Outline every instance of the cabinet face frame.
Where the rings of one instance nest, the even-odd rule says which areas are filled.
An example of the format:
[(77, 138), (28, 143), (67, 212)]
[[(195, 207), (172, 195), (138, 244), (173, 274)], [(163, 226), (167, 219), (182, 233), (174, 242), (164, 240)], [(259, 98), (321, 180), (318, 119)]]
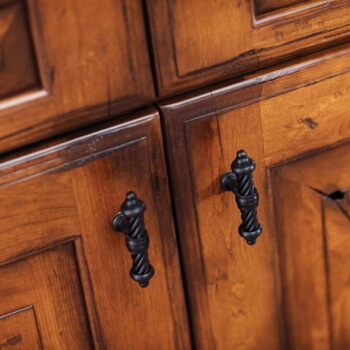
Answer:
[[(279, 349), (287, 341), (283, 327), (282, 294), (279, 263), (278, 234), (275, 229), (272, 200), (270, 170), (323, 149), (348, 142), (350, 138), (350, 121), (348, 116), (350, 88), (344, 82), (349, 77), (350, 67), (349, 63), (350, 49), (348, 45), (344, 45), (247, 76), (230, 84), (220, 84), (211, 89), (203, 89), (201, 93), (191, 93), (182, 98), (174, 98), (159, 105), (164, 122), (168, 156), (179, 231), (179, 239), (182, 249), (196, 344), (203, 349), (221, 348), (243, 343), (249, 350), (266, 341), (269, 349)], [(253, 247), (247, 246), (237, 232), (240, 219), (232, 194), (223, 192), (220, 188), (220, 176), (230, 169), (230, 165), (239, 149), (244, 149), (256, 161), (255, 180), (260, 195), (259, 216), (265, 231)], [(231, 300), (235, 313), (223, 326), (219, 321), (225, 313), (216, 301), (226, 299), (227, 311)], [(235, 264), (231, 271), (226, 270), (230, 263)], [(240, 283), (246, 287), (244, 294), (239, 287)], [(257, 277), (263, 275), (264, 283)], [(258, 289), (260, 299), (256, 298)], [(219, 271), (217, 278), (214, 271)]]
[[(29, 152), (3, 157), (0, 163), (0, 196), (2, 200), (0, 227), (0, 267), (14, 263), (19, 259), (25, 259), (35, 252), (45, 252), (48, 248), (73, 241), (76, 248), (82, 282), (95, 348), (124, 348), (133, 343), (136, 347), (148, 346), (171, 347), (175, 349), (190, 349), (188, 324), (173, 221), (158, 112), (152, 109), (117, 121), (112, 121), (89, 131), (34, 148)], [(132, 189), (146, 202), (145, 223), (150, 237), (149, 258), (155, 269), (155, 274), (147, 288), (141, 288), (130, 278), (131, 258), (125, 244), (125, 236), (112, 230), (113, 215), (118, 212), (126, 193)]]

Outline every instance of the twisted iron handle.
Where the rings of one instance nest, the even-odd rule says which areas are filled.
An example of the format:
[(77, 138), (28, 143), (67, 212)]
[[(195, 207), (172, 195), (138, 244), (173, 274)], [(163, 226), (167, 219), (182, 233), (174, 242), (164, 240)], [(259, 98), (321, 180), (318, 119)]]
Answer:
[(255, 168), (255, 164), (254, 160), (247, 156), (246, 152), (242, 150), (237, 152), (236, 158), (231, 165), (231, 171), (223, 175), (221, 179), (221, 185), (224, 190), (233, 192), (236, 197), (236, 203), (241, 212), (241, 218), (242, 222), (238, 230), (239, 234), (245, 239), (249, 245), (255, 244), (257, 238), (262, 232), (262, 227), (258, 221), (257, 210), (259, 198), (257, 190), (254, 186), (253, 172)]
[(148, 234), (144, 226), (143, 214), (146, 208), (144, 202), (140, 200), (134, 192), (128, 192), (125, 200), (121, 207), (121, 212), (116, 214), (113, 219), (112, 225), (115, 231), (124, 233), (125, 237), (126, 245), (131, 255), (133, 262), (130, 272), (131, 278), (138, 282), (141, 287), (147, 287), (151, 278), (154, 276), (154, 270), (153, 266), (149, 264), (148, 256), (149, 238)]

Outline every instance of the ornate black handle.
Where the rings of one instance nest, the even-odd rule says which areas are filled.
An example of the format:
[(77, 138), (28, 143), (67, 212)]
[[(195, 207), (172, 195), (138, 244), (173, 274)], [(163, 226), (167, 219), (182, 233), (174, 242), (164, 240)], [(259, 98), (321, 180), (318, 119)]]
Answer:
[(258, 194), (257, 190), (254, 186), (254, 182), (252, 174), (255, 168), (255, 163), (252, 159), (248, 157), (246, 152), (242, 150), (237, 152), (236, 158), (231, 165), (231, 171), (223, 175), (221, 179), (221, 185), (224, 190), (234, 192), (237, 205), (241, 212), (241, 217), (242, 223), (239, 227), (238, 231), (241, 236), (246, 239), (247, 243), (251, 245), (255, 244), (257, 238), (262, 232), (262, 226), (259, 224), (257, 214), (258, 198)]
[(147, 251), (149, 246), (149, 239), (148, 234), (144, 227), (143, 214), (146, 208), (144, 202), (137, 198), (137, 195), (133, 192), (128, 192), (125, 200), (121, 207), (121, 212), (116, 214), (113, 219), (112, 226), (117, 231), (125, 234), (126, 245), (130, 253), (133, 260), (132, 269), (131, 267), (130, 274), (131, 278), (138, 282), (141, 287), (147, 287), (151, 278), (154, 276), (154, 270), (153, 266), (149, 264), (148, 255)]

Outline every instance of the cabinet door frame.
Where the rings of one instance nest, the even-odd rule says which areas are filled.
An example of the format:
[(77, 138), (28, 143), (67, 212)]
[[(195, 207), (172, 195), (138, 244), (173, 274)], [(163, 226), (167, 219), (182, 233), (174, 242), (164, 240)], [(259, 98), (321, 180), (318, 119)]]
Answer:
[[(190, 342), (187, 315), (169, 192), (159, 116), (156, 110), (152, 108), (55, 141), (4, 157), (0, 163), (0, 196), (4, 198), (0, 235), (0, 245), (5, 248), (0, 251), (0, 266), (25, 258), (34, 253), (68, 242), (74, 243), (82, 276), (82, 284), (89, 306), (90, 323), (94, 325), (93, 336), (94, 343), (97, 348), (114, 344), (145, 346), (167, 342), (175, 349), (190, 349)], [(132, 260), (125, 244), (125, 236), (112, 230), (112, 217), (119, 211), (126, 194), (130, 190), (136, 191), (146, 204), (145, 221), (150, 237), (149, 258), (155, 269), (155, 274), (147, 288), (142, 288), (129, 276)], [(7, 219), (7, 213), (19, 199), (24, 207), (13, 210), (12, 217)], [(35, 209), (46, 214), (44, 222), (36, 213)], [(56, 210), (46, 210), (57, 205)]]
[[(246, 246), (234, 256), (237, 261), (237, 278), (249, 278), (250, 271), (244, 265), (245, 258), (251, 263), (271, 264), (270, 268), (275, 278), (269, 277), (268, 281), (274, 290), (275, 306), (269, 298), (270, 313), (275, 312), (275, 323), (281, 346), (285, 343), (282, 304), (282, 296), (277, 247), (278, 236), (275, 229), (273, 205), (272, 201), (270, 172), (273, 168), (318, 151), (350, 141), (349, 120), (345, 112), (350, 89), (342, 83), (349, 75), (350, 67), (349, 63), (350, 51), (349, 45), (344, 45), (246, 76), (237, 81), (205, 89), (198, 93), (192, 93), (160, 103), (159, 107), (164, 121), (168, 156), (178, 224), (179, 238), (182, 248), (188, 292), (190, 303), (196, 344), (203, 349), (213, 349), (218, 340), (221, 329), (215, 333), (208, 300), (208, 284), (206, 274), (206, 263), (201, 240), (198, 205), (210, 197), (221, 198), (222, 206), (229, 201), (234, 201), (232, 194), (223, 192), (220, 186), (220, 176), (230, 169), (230, 165), (239, 149), (245, 149), (257, 163), (254, 177), (260, 196), (258, 214), (265, 230), (254, 247)], [(314, 91), (315, 97), (321, 100), (325, 93), (330, 98), (337, 114), (312, 115), (312, 111), (305, 108), (310, 113), (303, 118), (289, 116), (286, 110), (283, 117), (283, 106), (277, 111), (282, 111), (280, 119), (269, 118), (265, 110), (265, 121), (261, 116), (261, 106), (268, 101), (300, 91), (304, 88), (308, 91)], [(200, 193), (196, 193), (197, 180), (195, 175), (200, 173), (200, 162), (207, 162), (202, 170), (208, 172), (209, 180), (216, 179), (202, 188)], [(191, 129), (200, 145), (203, 155), (199, 156), (199, 160), (191, 156)], [(218, 128), (220, 118), (231, 119), (232, 130), (228, 131)], [(237, 230), (239, 223), (237, 208), (232, 214)], [(219, 215), (216, 211), (220, 208), (216, 207), (201, 216)], [(293, 130), (299, 130), (294, 136), (293, 148), (282, 139), (293, 140)], [(229, 219), (221, 207), (222, 225)], [(236, 244), (245, 244), (237, 232)], [(254, 332), (249, 323), (242, 332)], [(207, 122), (206, 127), (196, 129), (196, 125)], [(213, 159), (212, 154), (220, 154), (219, 159)], [(232, 137), (229, 141), (225, 139), (230, 131)], [(197, 173), (193, 172), (194, 162), (197, 166)], [(227, 144), (236, 145), (227, 150)], [(198, 181), (205, 181), (205, 175), (202, 176)], [(327, 91), (328, 81), (331, 87)], [(334, 132), (330, 133), (330, 126)]]

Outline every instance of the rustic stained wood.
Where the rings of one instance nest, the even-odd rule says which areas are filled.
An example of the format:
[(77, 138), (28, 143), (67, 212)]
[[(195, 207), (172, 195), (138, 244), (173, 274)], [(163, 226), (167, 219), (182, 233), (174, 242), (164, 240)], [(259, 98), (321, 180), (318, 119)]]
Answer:
[[(247, 349), (280, 349), (287, 345), (297, 349), (329, 349), (330, 331), (327, 310), (326, 276), (320, 243), (322, 239), (321, 221), (317, 215), (321, 207), (319, 198), (311, 190), (316, 202), (311, 202), (297, 189), (301, 186), (297, 180), (289, 193), (295, 192), (293, 196), (285, 195), (284, 188), (289, 182), (279, 184), (278, 188), (271, 188), (270, 169), (289, 162), (296, 158), (305, 158), (304, 167), (319, 176), (319, 168), (329, 172), (328, 181), (334, 176), (334, 183), (343, 178), (348, 168), (348, 148), (343, 148), (343, 171), (336, 172), (337, 158), (327, 161), (327, 152), (317, 163), (308, 162), (308, 155), (318, 150), (349, 141), (350, 133), (347, 80), (349, 75), (349, 46), (345, 45), (251, 75), (229, 85), (222, 85), (161, 103), (161, 110), (165, 123), (165, 134), (179, 229), (179, 238), (182, 248), (195, 340), (200, 349), (220, 349), (240, 347)], [(255, 183), (260, 195), (259, 217), (265, 231), (254, 246), (248, 246), (237, 233), (240, 217), (232, 194), (220, 190), (220, 176), (226, 172), (239, 149), (244, 149), (256, 162)], [(290, 223), (289, 234), (285, 234), (285, 245), (291, 253), (286, 255), (281, 246), (280, 222), (274, 219), (272, 198), (278, 198), (275, 202), (281, 216), (290, 218), (281, 229)], [(286, 282), (285, 266), (292, 270), (294, 265), (298, 273), (287, 272), (299, 280), (300, 289), (290, 281), (287, 288), (282, 288)], [(316, 240), (312, 235), (302, 237), (309, 232), (308, 226), (318, 235)], [(293, 324), (292, 335), (288, 333), (289, 318)], [(309, 261), (305, 248), (314, 252)], [(340, 225), (344, 230), (347, 226), (342, 218)], [(338, 277), (334, 274), (335, 286), (339, 285)], [(338, 317), (344, 328), (348, 323)], [(304, 175), (298, 167), (300, 178)], [(298, 232), (290, 239), (291, 232)]]
[(97, 121), (135, 109), (153, 99), (154, 95), (141, 1), (110, 0), (102, 2), (97, 0), (89, 1), (89, 4), (67, 0), (58, 1), (30, 0), (25, 2), (20, 0), (0, 0), (0, 152), (2, 152), (90, 124)]
[(256, 70), (268, 65), (345, 41), (349, 36), (350, 5), (347, 0), (314, 0), (309, 1), (287, 0), (258, 0), (214, 1), (180, 0), (174, 1), (166, 0), (147, 0), (148, 8), (158, 86), (162, 96), (200, 86), (218, 80), (222, 80), (252, 70)]
[[(350, 262), (348, 236), (350, 229), (350, 203), (349, 199), (350, 181), (350, 142), (345, 145), (274, 168), (271, 174), (272, 190), (276, 219), (276, 231), (278, 238), (284, 300), (284, 306), (287, 335), (291, 349), (347, 349), (350, 345), (349, 329), (350, 325), (350, 309), (349, 272)], [(326, 196), (341, 190), (334, 198)]]
[(74, 255), (74, 248), (72, 243), (65, 243), (54, 248), (28, 256), (11, 264), (6, 264), (0, 267), (0, 337), (1, 341), (0, 349), (17, 345), (19, 349), (30, 349), (34, 346), (38, 348), (65, 349), (92, 349), (92, 342), (79, 278), (79, 274)]
[[(72, 328), (65, 336), (67, 341), (75, 341), (74, 345), (66, 349), (86, 349), (93, 343), (96, 348), (120, 349), (190, 349), (185, 304), (178, 260), (178, 253), (174, 232), (160, 128), (159, 117), (155, 111), (149, 112), (117, 123), (111, 123), (102, 128), (68, 140), (62, 140), (23, 155), (7, 157), (0, 164), (0, 279), (0, 315), (31, 305), (38, 320), (38, 331), (45, 347), (49, 347), (48, 334), (52, 334), (52, 343), (59, 339), (62, 327)], [(128, 190), (136, 191), (146, 202), (145, 222), (150, 238), (149, 257), (156, 273), (146, 289), (141, 288), (129, 276), (131, 265), (130, 254), (125, 247), (124, 234), (114, 232), (111, 224), (114, 214), (119, 211)], [(61, 257), (62, 264), (67, 264), (68, 272), (45, 261), (46, 257), (54, 255), (68, 244), (73, 253), (71, 260)], [(29, 274), (31, 263), (37, 259), (44, 259), (41, 265), (33, 265), (33, 272), (44, 280), (42, 285)], [(50, 281), (57, 274), (62, 277), (62, 289), (58, 290)], [(22, 297), (21, 286), (29, 284), (31, 292)], [(56, 329), (53, 323), (62, 321), (63, 325)], [(20, 275), (15, 266), (24, 266)], [(63, 321), (73, 312), (71, 321)], [(14, 288), (6, 282), (10, 277)], [(13, 293), (18, 288), (19, 297)], [(52, 323), (46, 323), (46, 317), (50, 319)], [(57, 310), (61, 310), (62, 315), (57, 315)]]
[(0, 1), (0, 92), (0, 100), (7, 97), (21, 92), (40, 87), (40, 80), (38, 74), (36, 62), (35, 58), (26, 15), (26, 10), (23, 1)]
[[(0, 349), (179, 349), (219, 350), (236, 349), (344, 350), (350, 348), (350, 245), (348, 237), (350, 222), (350, 2), (346, 0), (132, 0), (82, 1), (0, 0), (0, 229)], [(237, 232), (241, 219), (233, 193), (222, 190), (220, 180), (241, 148), (255, 161), (254, 182), (259, 194), (258, 218), (264, 230), (254, 246), (248, 246)], [(147, 258), (156, 271), (147, 288), (142, 288), (129, 276), (133, 261), (125, 244), (125, 235), (112, 229), (112, 220), (130, 190), (145, 202), (144, 224), (150, 239)], [(153, 107), (125, 117), (120, 115), (154, 102), (160, 114)], [(118, 120), (91, 127), (95, 123), (118, 115)], [(176, 218), (178, 244), (175, 234), (173, 213)], [(86, 126), (90, 128), (61, 136)], [(168, 175), (172, 189), (172, 200), (169, 191)], [(136, 243), (128, 236), (129, 245)]]

